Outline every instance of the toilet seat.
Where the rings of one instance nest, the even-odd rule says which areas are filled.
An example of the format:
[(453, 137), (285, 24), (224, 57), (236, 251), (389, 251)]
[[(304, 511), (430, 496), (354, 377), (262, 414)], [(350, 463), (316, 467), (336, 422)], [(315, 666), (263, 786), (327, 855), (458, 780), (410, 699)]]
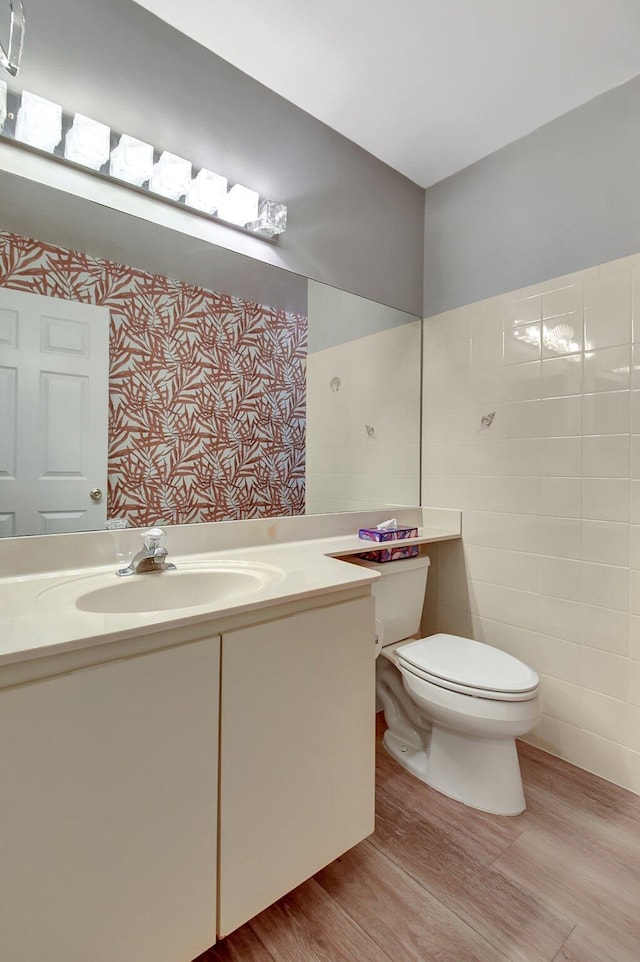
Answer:
[(466, 638), (441, 633), (400, 646), (396, 651), (399, 668), (435, 686), (475, 697), (501, 701), (524, 701), (534, 699), (538, 694), (539, 679), (537, 673), (514, 657), (494, 647)]
[(446, 680), (431, 675), (407, 664), (398, 657), (398, 666), (402, 672), (406, 672), (437, 687), (447, 689), (456, 693), (489, 700), (511, 702), (532, 700), (538, 696), (538, 687), (522, 692), (507, 692), (496, 690), (475, 688)]

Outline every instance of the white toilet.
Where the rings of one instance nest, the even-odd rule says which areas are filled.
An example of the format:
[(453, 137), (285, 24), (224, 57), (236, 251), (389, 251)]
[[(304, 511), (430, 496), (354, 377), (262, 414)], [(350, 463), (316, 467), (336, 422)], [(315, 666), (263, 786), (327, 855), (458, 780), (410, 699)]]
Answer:
[[(377, 663), (377, 698), (383, 708), (388, 728), (384, 736), (384, 747), (403, 767), (440, 792), (467, 805), (494, 814), (517, 815), (526, 807), (514, 738), (532, 731), (540, 716), (538, 676), (531, 668), (503, 651), (477, 641), (446, 634), (411, 640), (419, 630), (430, 558), (423, 556), (384, 564), (366, 563), (382, 575), (372, 585), (381, 646)], [(406, 638), (407, 644), (396, 645)]]

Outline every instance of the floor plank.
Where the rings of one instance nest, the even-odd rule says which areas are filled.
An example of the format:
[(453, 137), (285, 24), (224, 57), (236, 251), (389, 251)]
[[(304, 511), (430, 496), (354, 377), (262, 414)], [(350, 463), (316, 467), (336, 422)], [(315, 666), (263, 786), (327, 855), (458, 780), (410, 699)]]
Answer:
[(373, 845), (365, 841), (315, 876), (318, 882), (395, 962), (437, 962), (508, 962), (508, 958), (500, 953), (394, 863), (385, 858)]
[(612, 861), (605, 862), (601, 854), (592, 852), (589, 845), (579, 848), (569, 839), (564, 841), (537, 828), (530, 828), (494, 863), (493, 868), (500, 872), (522, 891), (527, 892), (545, 906), (578, 923), (589, 925), (597, 918), (599, 930), (637, 942), (637, 959), (640, 959), (640, 932), (638, 926), (638, 914), (640, 910), (640, 878), (636, 866), (622, 866)]
[(640, 797), (528, 745), (518, 745), (528, 810), (515, 818), (486, 815), (449, 800), (401, 769), (385, 752), (380, 739), (385, 726), (378, 721), (376, 832), (366, 840), (200, 957), (196, 962), (640, 962)]
[(536, 826), (547, 834), (554, 834), (565, 840), (570, 840), (582, 851), (586, 848), (594, 854), (602, 857), (608, 865), (636, 868), (640, 880), (640, 806), (638, 797), (624, 789), (531, 746), (521, 744), (519, 752), (523, 777), (527, 790), (528, 809), (523, 827)]
[(552, 962), (637, 962), (640, 957), (640, 943), (637, 938), (630, 941), (619, 933), (609, 931), (605, 932), (583, 924), (578, 924), (565, 944)]
[(273, 957), (248, 925), (246, 925), (227, 936), (193, 962), (274, 962)]
[(610, 926), (605, 922), (604, 926), (599, 929), (579, 923), (575, 928), (552, 962), (637, 962), (640, 957), (640, 944), (637, 938), (630, 940), (622, 934), (611, 930)]
[(303, 884), (252, 920), (250, 927), (277, 962), (354, 962), (390, 962), (389, 957), (349, 916), (336, 901), (329, 896), (315, 880), (311, 879)]
[(411, 814), (418, 828), (426, 820), (430, 826), (485, 864), (489, 864), (519, 836), (526, 826), (521, 817), (498, 817), (469, 808), (457, 801), (448, 798), (425, 784), (399, 766), (380, 743), (376, 758), (376, 793), (379, 803), (382, 799), (399, 800), (404, 811)]
[(378, 797), (376, 829), (371, 842), (405, 870), (420, 884), (513, 962), (549, 962), (565, 942), (574, 926), (572, 921), (555, 912), (499, 871), (477, 859), (449, 835), (444, 834), (424, 819), (417, 825), (413, 815), (388, 799)]

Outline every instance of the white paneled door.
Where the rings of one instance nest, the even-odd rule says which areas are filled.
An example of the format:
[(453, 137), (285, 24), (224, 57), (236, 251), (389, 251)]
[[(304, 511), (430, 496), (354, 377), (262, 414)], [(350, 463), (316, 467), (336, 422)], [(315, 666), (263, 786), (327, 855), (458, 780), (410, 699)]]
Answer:
[(0, 536), (55, 533), (103, 528), (106, 518), (107, 478), (108, 382), (109, 310), (105, 308), (0, 288)]

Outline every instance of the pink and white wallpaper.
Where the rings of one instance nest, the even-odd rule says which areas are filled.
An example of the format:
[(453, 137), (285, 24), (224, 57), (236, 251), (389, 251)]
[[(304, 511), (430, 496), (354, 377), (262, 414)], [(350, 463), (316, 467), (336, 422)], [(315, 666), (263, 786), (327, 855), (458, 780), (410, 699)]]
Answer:
[(280, 311), (5, 232), (0, 232), (0, 286), (110, 308), (109, 470), (108, 517), (124, 517), (134, 526), (301, 514), (305, 506), (305, 377), (307, 317)]

